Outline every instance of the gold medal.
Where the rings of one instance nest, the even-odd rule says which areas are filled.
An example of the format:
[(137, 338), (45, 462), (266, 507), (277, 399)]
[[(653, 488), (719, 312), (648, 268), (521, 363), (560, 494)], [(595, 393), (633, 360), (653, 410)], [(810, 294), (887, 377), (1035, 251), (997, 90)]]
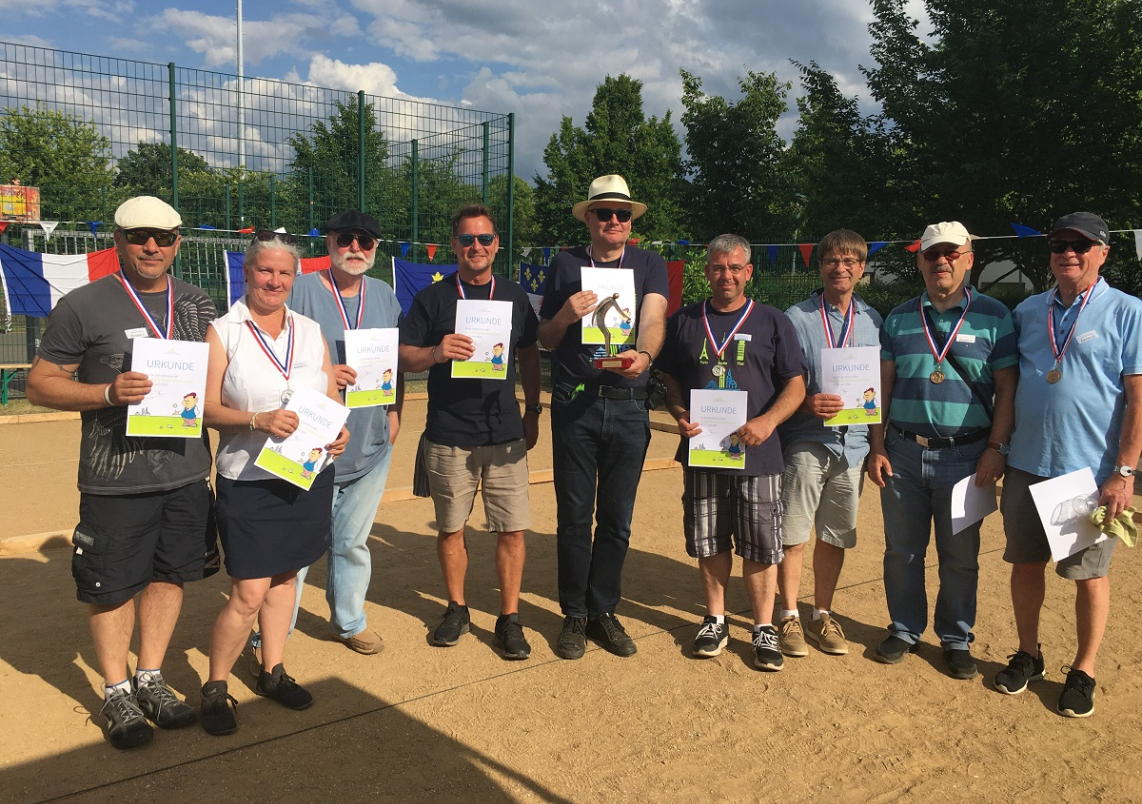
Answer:
[(1046, 381), (1050, 384), (1054, 384), (1059, 382), (1062, 376), (1061, 372), (1057, 369), (1053, 369), (1046, 373)]
[(937, 369), (930, 374), (930, 381), (934, 384), (940, 384), (944, 382), (946, 378), (945, 374), (941, 370)]

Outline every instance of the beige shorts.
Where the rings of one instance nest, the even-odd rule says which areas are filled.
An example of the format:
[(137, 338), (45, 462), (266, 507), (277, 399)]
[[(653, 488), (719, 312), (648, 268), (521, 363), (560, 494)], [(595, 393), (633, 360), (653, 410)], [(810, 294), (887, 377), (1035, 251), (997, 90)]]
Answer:
[(855, 547), (857, 539), (856, 527), (863, 477), (860, 464), (850, 467), (843, 456), (836, 456), (822, 443), (798, 440), (784, 451), (785, 468), (782, 486), (782, 499), (784, 511), (783, 532), (783, 545), (787, 547), (808, 542), (812, 527), (816, 526), (818, 539), (837, 547), (847, 549)]
[(527, 467), (525, 441), (521, 439), (503, 444), (474, 447), (449, 447), (425, 440), (425, 452), (431, 496), (434, 502), (438, 531), (452, 533), (463, 529), (473, 509), (476, 491), (481, 487), (489, 530), (502, 533), (526, 530), (531, 524), (528, 490), (529, 479)]

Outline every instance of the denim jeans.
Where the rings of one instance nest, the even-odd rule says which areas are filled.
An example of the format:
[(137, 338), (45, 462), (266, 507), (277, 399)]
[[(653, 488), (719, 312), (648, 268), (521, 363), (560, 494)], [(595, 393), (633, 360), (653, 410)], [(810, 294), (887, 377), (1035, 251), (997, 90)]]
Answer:
[(975, 622), (980, 540), (980, 522), (953, 535), (951, 523), (951, 494), (954, 484), (975, 472), (977, 460), (987, 445), (984, 440), (962, 446), (930, 450), (900, 436), (889, 425), (886, 447), (893, 474), (880, 492), (885, 530), (884, 583), (891, 623), (888, 631), (911, 644), (917, 644), (927, 624), (927, 599), (925, 585), (925, 556), (934, 520), (939, 583), (932, 625), (944, 649), (968, 649), (975, 636), (971, 633)]
[[(621, 596), (621, 573), (629, 543), (635, 498), (650, 437), (649, 417), (643, 400), (609, 400), (581, 392), (573, 397), (570, 388), (558, 383), (553, 391), (551, 409), (554, 483), (557, 502), (557, 539), (559, 602), (564, 616), (596, 618), (615, 611)], [(592, 541), (592, 517), (597, 521)]]

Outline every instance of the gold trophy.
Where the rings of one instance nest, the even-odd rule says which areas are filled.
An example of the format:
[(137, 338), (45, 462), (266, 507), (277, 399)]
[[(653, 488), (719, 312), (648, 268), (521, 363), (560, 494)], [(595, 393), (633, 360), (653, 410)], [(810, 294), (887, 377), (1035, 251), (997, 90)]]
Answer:
[(610, 297), (599, 303), (593, 315), (593, 325), (602, 331), (607, 356), (594, 360), (594, 366), (598, 369), (628, 369), (633, 363), (633, 357), (612, 354), (611, 339), (611, 334), (606, 322), (606, 315), (613, 308), (625, 321), (630, 322), (632, 318), (618, 305), (619, 294), (615, 293)]

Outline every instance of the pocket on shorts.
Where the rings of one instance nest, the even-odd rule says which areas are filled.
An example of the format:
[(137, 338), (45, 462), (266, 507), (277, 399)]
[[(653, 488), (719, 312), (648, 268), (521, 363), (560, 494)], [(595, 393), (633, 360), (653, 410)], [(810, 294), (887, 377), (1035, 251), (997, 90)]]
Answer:
[(79, 590), (97, 595), (106, 592), (107, 569), (109, 561), (108, 550), (108, 539), (105, 534), (93, 529), (81, 522), (73, 531), (72, 542), (73, 547), (72, 564), (72, 573)]

